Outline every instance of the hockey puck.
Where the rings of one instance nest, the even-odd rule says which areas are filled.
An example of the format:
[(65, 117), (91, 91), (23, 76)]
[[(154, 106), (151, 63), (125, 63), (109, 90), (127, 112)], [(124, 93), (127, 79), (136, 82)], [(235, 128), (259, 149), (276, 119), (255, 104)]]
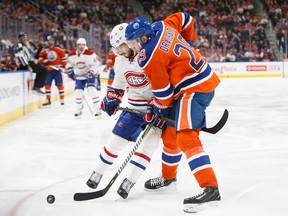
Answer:
[(55, 198), (54, 195), (48, 195), (47, 197), (47, 201), (49, 204), (53, 204), (55, 202)]

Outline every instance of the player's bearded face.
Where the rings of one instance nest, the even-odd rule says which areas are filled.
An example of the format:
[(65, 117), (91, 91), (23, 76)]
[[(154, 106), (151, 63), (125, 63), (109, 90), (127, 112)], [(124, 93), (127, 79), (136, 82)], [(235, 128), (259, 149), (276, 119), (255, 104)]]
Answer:
[(55, 44), (54, 40), (48, 40), (48, 42), (47, 42), (49, 47), (55, 46), (53, 45)]
[(130, 58), (132, 54), (133, 57), (133, 50), (130, 49), (126, 43), (124, 43), (122, 44), (116, 48), (117, 47), (113, 47), (113, 52), (117, 54), (117, 55), (121, 55), (127, 58)]
[(141, 47), (140, 40), (140, 38), (138, 38), (134, 40), (127, 41), (127, 43), (130, 49), (134, 50), (136, 53), (139, 53), (141, 49), (142, 45)]
[(83, 44), (78, 44), (77, 47), (79, 52), (83, 52), (85, 48), (85, 45)]

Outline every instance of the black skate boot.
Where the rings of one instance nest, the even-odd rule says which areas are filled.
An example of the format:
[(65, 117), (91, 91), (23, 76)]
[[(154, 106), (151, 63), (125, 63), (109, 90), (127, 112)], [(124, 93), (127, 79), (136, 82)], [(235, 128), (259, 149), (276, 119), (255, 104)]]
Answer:
[(47, 106), (51, 105), (51, 100), (49, 99), (47, 99), (45, 103), (42, 104), (42, 106)]
[(126, 199), (127, 198), (129, 193), (131, 189), (131, 188), (136, 184), (131, 182), (126, 178), (125, 178), (120, 186), (117, 191), (118, 194), (124, 199)]
[(162, 188), (163, 189), (169, 187), (176, 189), (176, 185), (177, 179), (175, 178), (171, 180), (166, 180), (161, 176), (159, 177), (150, 179), (146, 181), (144, 186), (146, 191), (156, 191)]
[(219, 192), (218, 187), (208, 187), (204, 188), (203, 192), (195, 196), (188, 198), (184, 199), (183, 203), (184, 205), (184, 206), (183, 210), (188, 213), (194, 213), (198, 211), (198, 206), (209, 203), (214, 203), (221, 200), (221, 197)]
[(103, 174), (100, 174), (94, 171), (93, 172), (92, 174), (86, 183), (87, 186), (93, 189), (96, 189), (101, 180), (103, 176)]

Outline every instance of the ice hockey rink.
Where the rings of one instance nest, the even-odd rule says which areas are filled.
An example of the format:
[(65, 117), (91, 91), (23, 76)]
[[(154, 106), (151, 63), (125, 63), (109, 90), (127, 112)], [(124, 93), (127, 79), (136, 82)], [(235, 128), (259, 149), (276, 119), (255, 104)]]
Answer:
[[(190, 215), (182, 210), (183, 199), (195, 195), (201, 191), (188, 168), (185, 157), (183, 157), (178, 170), (178, 182), (176, 191), (158, 192), (147, 192), (143, 190), (144, 183), (147, 179), (158, 176), (161, 172), (161, 156), (162, 142), (154, 155), (151, 163), (132, 190), (126, 200), (119, 197), (116, 191), (129, 170), (129, 164), (123, 171), (105, 196), (94, 200), (78, 202), (73, 201), (74, 192), (88, 192), (89, 188), (85, 184), (93, 169), (100, 150), (108, 140), (118, 114), (114, 117), (110, 117), (104, 113), (101, 118), (95, 119), (85, 105), (82, 119), (74, 119), (74, 97), (67, 97), (65, 106), (61, 107), (58, 101), (54, 102), (50, 108), (42, 108), (22, 118), (6, 124), (0, 128), (0, 216), (80, 216), (84, 215), (95, 216), (169, 216)], [(201, 136), (205, 149), (208, 153), (218, 178), (222, 200), (218, 206), (202, 207), (196, 215), (203, 216), (253, 216), (257, 215), (266, 216), (288, 216), (288, 210), (288, 96), (288, 79), (278, 78), (248, 78), (246, 79), (223, 79), (217, 90), (213, 102), (207, 111), (207, 123), (209, 127), (214, 125), (220, 118), (225, 108), (229, 110), (229, 120), (223, 129), (215, 135), (202, 132)], [(97, 189), (102, 189), (107, 185), (127, 156), (133, 146), (132, 142), (128, 148), (124, 150), (112, 167), (106, 173)], [(56, 198), (54, 204), (47, 204), (46, 197), (52, 193)], [(101, 91), (105, 91), (104, 85)]]

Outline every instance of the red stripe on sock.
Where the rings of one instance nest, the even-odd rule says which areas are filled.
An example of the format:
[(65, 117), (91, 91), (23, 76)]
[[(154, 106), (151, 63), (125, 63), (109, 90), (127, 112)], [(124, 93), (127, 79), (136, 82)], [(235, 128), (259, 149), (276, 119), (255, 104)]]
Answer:
[(118, 156), (119, 155), (115, 155), (109, 152), (106, 148), (105, 146), (104, 149), (104, 150), (107, 155), (113, 158), (117, 158)]
[(147, 156), (141, 153), (137, 152), (136, 152), (133, 154), (144, 159), (148, 161), (149, 163), (151, 159)]

